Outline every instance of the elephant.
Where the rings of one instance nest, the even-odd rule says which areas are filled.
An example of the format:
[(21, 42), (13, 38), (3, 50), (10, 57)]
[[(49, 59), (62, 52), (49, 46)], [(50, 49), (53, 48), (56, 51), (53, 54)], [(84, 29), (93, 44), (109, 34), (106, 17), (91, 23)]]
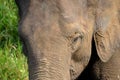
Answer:
[[(77, 77), (81, 75), (84, 70), (90, 65), (90, 70), (89, 68), (90, 74), (91, 76), (93, 80), (120, 80), (120, 34), (119, 36), (120, 28), (120, 0), (15, 0), (19, 10), (19, 13), (20, 17), (18, 30), (20, 38), (23, 43), (23, 50), (25, 55), (26, 55), (28, 62), (29, 80), (73, 80), (77, 79)], [(80, 77), (79, 80), (83, 80)]]

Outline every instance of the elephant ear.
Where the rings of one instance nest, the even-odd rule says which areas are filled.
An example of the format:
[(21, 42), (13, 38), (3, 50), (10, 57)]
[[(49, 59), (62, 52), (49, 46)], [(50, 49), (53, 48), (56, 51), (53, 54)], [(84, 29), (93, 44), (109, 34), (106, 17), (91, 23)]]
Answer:
[(110, 36), (100, 30), (96, 32), (94, 36), (95, 44), (96, 44), (96, 48), (98, 55), (103, 62), (107, 62), (111, 57), (113, 54), (111, 51), (111, 47), (110, 49), (111, 45), (109, 44), (111, 44), (109, 38)]
[(115, 51), (119, 49), (120, 38), (119, 34), (120, 30), (119, 22), (117, 20), (113, 19), (113, 20), (109, 22), (106, 26), (105, 28), (105, 26), (101, 27), (98, 27), (96, 30), (95, 34), (94, 35), (94, 39), (96, 47), (97, 53), (99, 57), (103, 62), (107, 62), (112, 56), (115, 52)]
[(118, 11), (116, 5), (117, 4), (119, 4), (115, 1), (111, 0), (108, 1), (104, 0), (99, 0), (97, 3), (98, 7), (96, 11), (96, 15), (95, 20), (96, 18), (95, 22), (96, 20), (96, 30), (94, 34), (94, 38), (97, 51), (99, 57), (103, 62), (107, 62), (112, 56), (113, 54), (114, 56), (115, 51), (120, 49), (120, 34), (119, 36), (120, 28), (120, 23), (119, 14), (116, 12)]

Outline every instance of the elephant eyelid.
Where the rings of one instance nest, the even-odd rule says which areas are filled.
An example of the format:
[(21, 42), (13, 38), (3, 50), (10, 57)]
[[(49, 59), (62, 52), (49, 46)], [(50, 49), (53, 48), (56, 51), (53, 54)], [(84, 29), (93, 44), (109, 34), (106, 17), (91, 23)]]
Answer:
[(67, 39), (73, 43), (79, 41), (77, 40), (82, 40), (84, 37), (84, 33), (76, 32), (75, 33), (69, 36), (66, 36)]

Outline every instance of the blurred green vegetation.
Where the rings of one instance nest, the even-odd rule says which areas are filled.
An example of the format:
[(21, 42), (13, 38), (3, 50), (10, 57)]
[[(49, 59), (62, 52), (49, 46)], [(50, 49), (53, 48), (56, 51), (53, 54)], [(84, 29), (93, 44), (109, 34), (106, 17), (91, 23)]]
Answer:
[(27, 61), (25, 57), (22, 53), (22, 46), (20, 41), (19, 40), (17, 27), (18, 25), (18, 10), (14, 0), (0, 0), (0, 80), (28, 80), (27, 63)]

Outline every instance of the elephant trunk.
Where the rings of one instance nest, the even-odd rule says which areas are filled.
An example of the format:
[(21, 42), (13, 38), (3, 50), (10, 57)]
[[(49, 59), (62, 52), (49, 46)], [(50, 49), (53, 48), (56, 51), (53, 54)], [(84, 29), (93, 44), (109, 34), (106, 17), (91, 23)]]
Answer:
[(55, 55), (51, 57), (39, 57), (39, 55), (37, 56), (28, 57), (29, 71), (29, 80), (70, 80), (69, 66), (68, 61), (63, 60), (65, 59), (62, 55), (61, 57), (57, 55), (56, 57)]

